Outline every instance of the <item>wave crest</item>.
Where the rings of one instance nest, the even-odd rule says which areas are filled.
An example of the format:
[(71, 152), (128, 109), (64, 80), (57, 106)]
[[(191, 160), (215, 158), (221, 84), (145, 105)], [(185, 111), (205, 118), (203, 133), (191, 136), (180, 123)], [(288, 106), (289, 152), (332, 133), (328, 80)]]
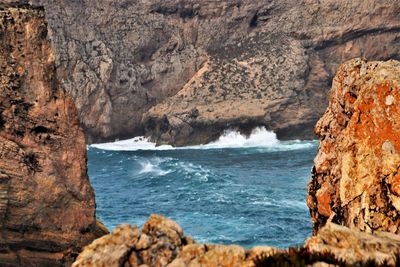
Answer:
[(170, 145), (164, 145), (158, 146), (154, 143), (150, 142), (148, 138), (142, 137), (136, 137), (131, 139), (99, 144), (93, 144), (88, 147), (92, 147), (105, 150), (124, 151), (153, 150), (165, 150), (188, 149), (214, 149), (237, 148), (253, 148), (273, 150), (281, 151), (282, 150), (292, 150), (301, 149), (309, 147), (312, 147), (315, 141), (301, 141), (297, 140), (289, 141), (279, 141), (275, 133), (266, 129), (265, 127), (258, 127), (253, 130), (249, 136), (242, 135), (240, 132), (233, 130), (227, 130), (220, 136), (218, 140), (207, 144), (194, 146), (180, 147), (174, 147)]

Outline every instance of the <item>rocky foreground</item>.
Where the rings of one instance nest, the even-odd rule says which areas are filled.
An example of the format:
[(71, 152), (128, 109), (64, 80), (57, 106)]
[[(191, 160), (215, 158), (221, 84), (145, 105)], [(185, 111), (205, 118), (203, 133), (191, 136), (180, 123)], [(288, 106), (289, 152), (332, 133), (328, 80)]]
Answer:
[[(245, 133), (254, 127), (263, 125), (276, 132), (280, 139), (315, 138), (312, 129), (325, 110), (328, 100), (326, 96), (336, 69), (343, 62), (355, 57), (365, 57), (372, 60), (400, 59), (400, 2), (396, 0), (233, 0), (139, 0), (135, 1), (97, 0), (18, 0), (45, 8), (59, 80), (74, 100), (88, 141), (97, 142), (146, 134), (151, 136), (155, 142), (179, 145), (194, 143), (204, 143), (216, 138), (225, 128), (238, 127)], [(17, 0), (3, 0), (0, 2), (14, 2)]]
[(83, 132), (79, 125), (78, 114), (73, 101), (61, 87), (57, 78), (53, 53), (49, 42), (44, 10), (27, 7), (4, 7), (0, 5), (0, 266), (59, 266), (70, 265), (83, 246), (108, 231), (96, 221), (94, 193), (86, 173), (86, 147)]
[(319, 231), (318, 235), (308, 239), (302, 248), (284, 250), (271, 247), (255, 247), (249, 250), (236, 245), (226, 245), (198, 244), (189, 237), (185, 236), (180, 226), (173, 221), (159, 215), (152, 215), (140, 231), (136, 226), (126, 225), (121, 225), (114, 229), (112, 233), (96, 240), (84, 249), (72, 266), (76, 267), (97, 266), (123, 267), (136, 266), (157, 266), (180, 267), (194, 266), (210, 267), (219, 266), (223, 267), (244, 266), (319, 266), (323, 263), (330, 264), (334, 266), (363, 266), (369, 264), (394, 266), (398, 259), (396, 258), (400, 252), (400, 236), (388, 233), (367, 234), (334, 224), (328, 224)]

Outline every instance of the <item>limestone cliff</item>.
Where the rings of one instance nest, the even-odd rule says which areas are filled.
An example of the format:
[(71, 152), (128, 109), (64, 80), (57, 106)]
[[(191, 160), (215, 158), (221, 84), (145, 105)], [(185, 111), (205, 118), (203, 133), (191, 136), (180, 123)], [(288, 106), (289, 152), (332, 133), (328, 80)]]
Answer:
[(53, 43), (58, 74), (67, 91), (75, 100), (88, 141), (103, 141), (143, 134), (152, 135), (155, 142), (181, 145), (193, 142), (205, 142), (216, 138), (224, 128), (239, 126), (245, 131), (256, 125), (264, 125), (277, 132), (279, 138), (313, 138), (312, 128), (319, 117), (323, 114), (327, 101), (326, 95), (335, 70), (345, 60), (359, 56), (374, 59), (399, 58), (400, 22), (400, 2), (396, 0), (318, 0), (232, 0), (228, 1), (200, 0), (145, 0), (133, 1), (97, 0), (29, 0), (34, 3), (45, 7), (50, 29), (49, 34)]
[(324, 115), (319, 121), (315, 129), (320, 139), (320, 145), (308, 189), (309, 193), (307, 203), (311, 211), (314, 230), (317, 231), (328, 221), (369, 232), (381, 230), (399, 234), (400, 216), (400, 111), (399, 107), (400, 99), (400, 61), (374, 62), (368, 62), (357, 58), (345, 64), (340, 67), (333, 82), (330, 98), (330, 104)]
[(104, 233), (96, 223), (94, 194), (86, 172), (86, 147), (83, 133), (79, 125), (78, 116), (73, 100), (64, 92), (57, 79), (53, 54), (49, 42), (44, 10), (26, 6), (14, 7), (0, 4), (0, 224), (0, 266), (61, 266), (71, 263), (82, 247)]

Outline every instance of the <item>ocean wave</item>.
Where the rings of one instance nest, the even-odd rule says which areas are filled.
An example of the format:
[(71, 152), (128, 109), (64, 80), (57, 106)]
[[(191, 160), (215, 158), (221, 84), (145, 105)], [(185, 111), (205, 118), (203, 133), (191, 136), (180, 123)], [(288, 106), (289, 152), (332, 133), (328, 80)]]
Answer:
[(315, 141), (302, 141), (298, 140), (288, 141), (282, 141), (278, 140), (276, 135), (273, 131), (269, 131), (264, 127), (258, 127), (253, 130), (249, 136), (242, 135), (239, 131), (229, 130), (225, 131), (219, 138), (218, 140), (210, 143), (196, 146), (176, 147), (169, 145), (164, 145), (158, 146), (154, 143), (150, 142), (148, 138), (142, 137), (136, 137), (131, 139), (107, 143), (95, 144), (90, 145), (89, 147), (97, 148), (102, 150), (123, 151), (154, 150), (161, 150), (194, 149), (215, 149), (238, 148), (251, 148), (260, 149), (259, 152), (264, 152), (265, 150), (272, 151), (281, 151), (302, 149), (312, 147), (315, 143)]
[(187, 162), (181, 161), (178, 162), (175, 162), (173, 167), (174, 171), (178, 173), (187, 179), (195, 179), (199, 181), (200, 182), (208, 182), (209, 178), (215, 175), (208, 169), (203, 167), (203, 166)]
[(163, 176), (168, 174), (172, 171), (170, 170), (163, 170), (161, 166), (161, 164), (172, 159), (168, 158), (160, 158), (157, 157), (149, 159), (145, 159), (139, 162), (141, 168), (138, 172), (138, 174), (153, 174), (157, 176)]

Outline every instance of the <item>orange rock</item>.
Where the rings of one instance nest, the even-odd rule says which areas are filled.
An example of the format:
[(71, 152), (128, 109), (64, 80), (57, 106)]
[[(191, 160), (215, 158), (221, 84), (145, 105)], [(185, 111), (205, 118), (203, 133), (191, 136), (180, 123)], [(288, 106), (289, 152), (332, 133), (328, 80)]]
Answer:
[(307, 203), (311, 211), (314, 233), (328, 221), (370, 232), (378, 230), (384, 230), (399, 233), (400, 217), (400, 181), (398, 171), (400, 167), (400, 111), (398, 107), (400, 100), (400, 62), (396, 61), (378, 62), (367, 62), (361, 59), (355, 59), (344, 64), (339, 68), (332, 86), (329, 106), (324, 115), (317, 124), (315, 130), (321, 141), (319, 151), (314, 161), (315, 166), (308, 190), (309, 194)]

